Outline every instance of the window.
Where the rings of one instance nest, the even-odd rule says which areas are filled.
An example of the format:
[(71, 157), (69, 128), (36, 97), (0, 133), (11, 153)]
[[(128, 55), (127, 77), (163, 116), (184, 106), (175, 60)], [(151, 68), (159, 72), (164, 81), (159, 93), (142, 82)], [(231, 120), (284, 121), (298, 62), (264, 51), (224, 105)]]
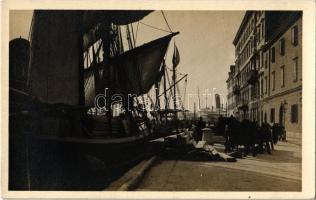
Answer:
[(298, 58), (294, 58), (296, 59), (293, 59), (293, 81), (296, 82), (298, 78)]
[(298, 45), (298, 26), (297, 25), (293, 27), (291, 31), (291, 42), (294, 46)]
[(273, 123), (275, 122), (275, 110), (273, 107), (270, 111), (270, 122)]
[(285, 53), (285, 39), (283, 38), (279, 41), (279, 45), (280, 55), (282, 55), (282, 57)]
[(265, 68), (269, 67), (268, 66), (268, 54), (265, 54), (265, 61), (264, 59), (265, 64)]
[(265, 94), (267, 94), (268, 83), (267, 76), (265, 76), (264, 80), (265, 78), (265, 84), (266, 82), (265, 87)]
[(264, 85), (263, 79), (261, 79), (261, 95), (263, 95), (263, 83)]
[(271, 52), (271, 62), (274, 63), (275, 61), (275, 47), (272, 47)]
[(264, 20), (262, 20), (262, 38), (264, 38), (265, 34), (264, 24)]
[(291, 106), (291, 123), (298, 123), (298, 104), (295, 104)]
[(282, 66), (280, 67), (281, 71), (281, 77), (280, 82), (281, 80), (280, 84), (281, 82), (281, 87), (284, 87), (284, 80), (285, 82), (284, 77), (284, 66)]
[(273, 71), (271, 75), (272, 83), (271, 82), (272, 86), (271, 85), (273, 91), (275, 88), (275, 72)]
[(263, 68), (264, 62), (264, 55), (262, 51), (261, 52), (261, 57), (260, 55), (261, 61), (261, 68)]

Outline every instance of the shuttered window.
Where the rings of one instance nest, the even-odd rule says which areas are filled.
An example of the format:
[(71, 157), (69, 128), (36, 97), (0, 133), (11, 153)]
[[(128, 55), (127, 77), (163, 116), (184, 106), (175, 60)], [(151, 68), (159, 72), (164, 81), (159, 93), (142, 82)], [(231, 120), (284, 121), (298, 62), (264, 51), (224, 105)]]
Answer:
[(265, 94), (267, 94), (268, 84), (268, 80), (266, 75), (264, 79), (265, 79)]
[(295, 83), (298, 79), (298, 58), (294, 58), (296, 59), (293, 59), (293, 80)]
[(280, 67), (281, 73), (280, 74), (281, 76), (280, 81), (281, 87), (284, 87), (285, 80), (285, 76), (284, 72), (285, 74), (284, 70), (284, 66), (282, 66)]
[(274, 70), (271, 74), (272, 84), (271, 82), (272, 86), (272, 91), (276, 90), (275, 89), (275, 73)]
[(291, 31), (291, 42), (294, 46), (298, 45), (298, 26), (297, 25), (293, 27)]
[(271, 62), (274, 63), (275, 61), (275, 47), (272, 47), (271, 52)]
[(285, 55), (285, 40), (283, 37), (281, 40), (280, 38), (279, 45), (279, 51), (280, 55), (283, 55), (281, 56)]
[(295, 104), (291, 106), (291, 123), (298, 123), (298, 104)]

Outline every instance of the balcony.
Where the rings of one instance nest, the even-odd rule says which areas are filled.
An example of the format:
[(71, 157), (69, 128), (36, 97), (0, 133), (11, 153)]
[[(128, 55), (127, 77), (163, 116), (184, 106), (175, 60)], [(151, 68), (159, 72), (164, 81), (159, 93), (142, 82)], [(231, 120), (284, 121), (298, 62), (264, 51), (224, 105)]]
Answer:
[(247, 82), (252, 85), (256, 85), (254, 84), (258, 81), (259, 75), (258, 70), (251, 70), (248, 75), (248, 77)]
[(238, 109), (244, 111), (248, 110), (248, 101), (247, 101), (244, 99), (242, 99), (238, 104)]
[(234, 85), (233, 88), (233, 94), (238, 95), (240, 94), (240, 86), (238, 85)]

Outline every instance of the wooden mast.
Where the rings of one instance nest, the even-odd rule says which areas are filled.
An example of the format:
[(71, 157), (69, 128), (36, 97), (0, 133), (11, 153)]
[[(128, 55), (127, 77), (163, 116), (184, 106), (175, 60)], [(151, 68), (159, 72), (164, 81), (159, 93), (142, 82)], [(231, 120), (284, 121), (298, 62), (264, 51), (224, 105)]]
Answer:
[(85, 106), (85, 102), (84, 83), (84, 59), (83, 40), (83, 34), (84, 36), (83, 29), (83, 11), (77, 11), (79, 12), (78, 15), (79, 20), (78, 27), (79, 37), (78, 35), (79, 45), (78, 51), (79, 57), (79, 64), (80, 62), (79, 71), (79, 80), (78, 78), (79, 84), (79, 97), (78, 104), (83, 107)]
[(110, 61), (110, 44), (111, 44), (110, 40), (110, 36), (111, 24), (109, 23), (103, 23), (102, 26), (103, 30), (102, 31), (101, 38), (103, 42), (103, 61), (104, 67), (103, 65), (106, 74), (105, 79), (107, 80), (104, 80), (106, 84), (105, 85), (107, 86), (106, 95), (106, 100), (105, 105), (107, 112), (106, 114), (108, 118), (109, 132), (110, 136), (112, 136), (112, 117), (111, 98), (112, 91), (111, 82), (111, 73), (109, 61)]
[(177, 118), (177, 114), (176, 109), (177, 111), (177, 104), (176, 106), (177, 101), (176, 96), (176, 66), (174, 63), (173, 68), (173, 77), (172, 75), (173, 81), (173, 92), (174, 90), (173, 95), (173, 100), (174, 108), (175, 114), (174, 112), (175, 116), (175, 120)]
[(163, 78), (164, 76), (164, 86), (163, 84), (164, 88), (164, 92), (165, 106), (165, 121), (166, 119), (165, 123), (167, 123), (167, 116), (168, 102), (166, 90), (166, 70), (165, 61), (163, 61), (163, 67), (164, 73)]

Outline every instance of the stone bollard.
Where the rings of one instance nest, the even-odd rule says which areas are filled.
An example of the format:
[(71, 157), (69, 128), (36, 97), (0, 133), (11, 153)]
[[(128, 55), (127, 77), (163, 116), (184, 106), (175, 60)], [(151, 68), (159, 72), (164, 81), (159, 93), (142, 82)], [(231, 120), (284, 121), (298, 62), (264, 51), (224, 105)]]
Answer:
[(214, 140), (213, 135), (214, 137), (214, 134), (210, 128), (205, 128), (203, 129), (202, 130), (203, 134), (202, 137), (202, 141), (206, 141), (206, 144), (213, 144)]

